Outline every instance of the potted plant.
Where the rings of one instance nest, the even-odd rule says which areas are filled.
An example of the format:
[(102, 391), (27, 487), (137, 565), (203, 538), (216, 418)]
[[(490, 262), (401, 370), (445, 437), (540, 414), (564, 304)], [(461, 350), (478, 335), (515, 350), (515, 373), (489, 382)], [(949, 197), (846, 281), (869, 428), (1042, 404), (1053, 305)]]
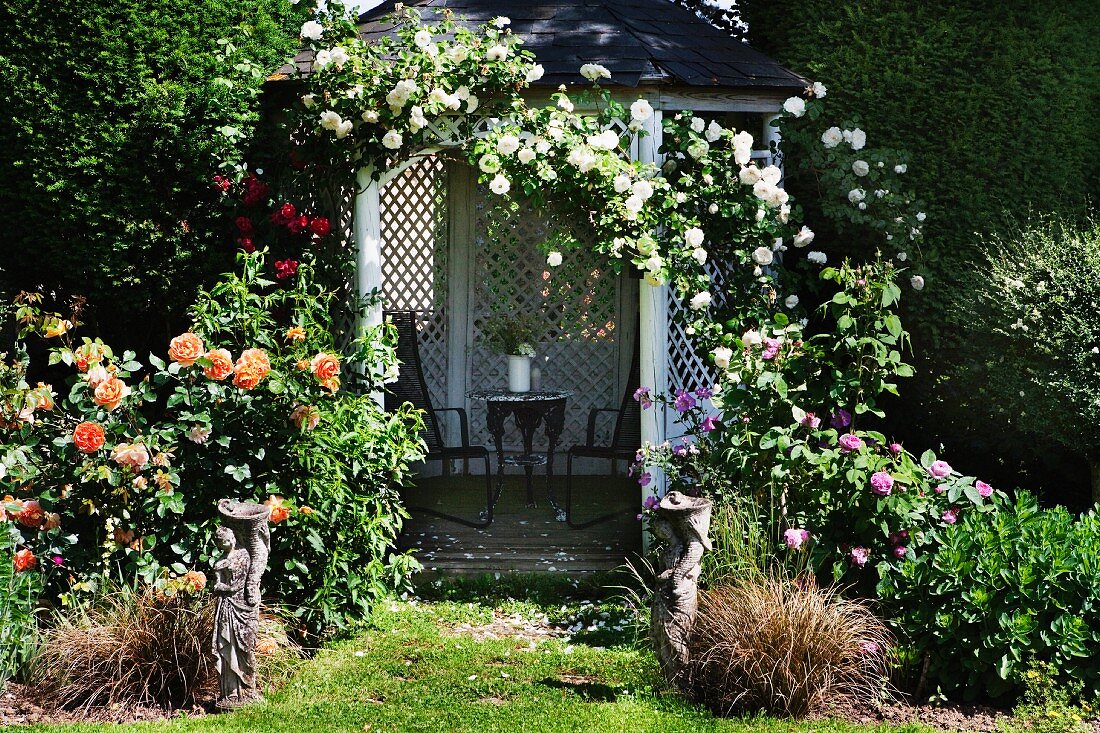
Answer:
[(508, 380), (509, 390), (513, 392), (528, 392), (531, 388), (531, 360), (535, 355), (535, 325), (529, 317), (517, 315), (497, 315), (487, 320), (482, 330), (486, 345), (494, 352), (508, 356)]

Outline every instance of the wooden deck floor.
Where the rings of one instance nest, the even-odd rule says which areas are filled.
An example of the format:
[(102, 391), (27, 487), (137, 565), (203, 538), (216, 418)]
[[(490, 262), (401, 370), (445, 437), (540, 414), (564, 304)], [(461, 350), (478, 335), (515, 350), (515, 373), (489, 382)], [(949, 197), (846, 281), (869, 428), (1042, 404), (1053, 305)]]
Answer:
[[(468, 574), (491, 572), (541, 572), (586, 573), (611, 571), (641, 551), (641, 524), (636, 518), (640, 496), (636, 482), (623, 477), (587, 476), (574, 478), (574, 520), (579, 522), (615, 511), (614, 519), (581, 530), (556, 521), (546, 497), (545, 480), (535, 482), (538, 508), (527, 508), (522, 477), (508, 475), (496, 508), (494, 521), (487, 529), (475, 529), (424, 513), (414, 512), (399, 542), (401, 549), (413, 549), (428, 572)], [(484, 479), (477, 476), (422, 479), (417, 487), (404, 491), (407, 505), (422, 506), (473, 519), (484, 505)], [(564, 506), (564, 478), (554, 480), (560, 506)]]

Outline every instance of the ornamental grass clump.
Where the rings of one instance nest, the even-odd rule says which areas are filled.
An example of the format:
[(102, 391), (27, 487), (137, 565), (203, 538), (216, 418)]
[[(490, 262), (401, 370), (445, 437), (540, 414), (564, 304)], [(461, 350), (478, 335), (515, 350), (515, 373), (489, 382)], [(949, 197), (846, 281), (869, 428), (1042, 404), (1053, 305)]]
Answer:
[[(38, 682), (44, 698), (60, 709), (78, 709), (130, 705), (175, 709), (212, 699), (217, 690), (217, 668), (210, 644), (213, 637), (216, 599), (201, 589), (206, 583), (202, 574), (192, 572), (162, 587), (115, 588), (76, 613), (59, 616), (55, 627), (44, 634), (40, 652), (31, 663), (31, 677)], [(284, 676), (287, 661), (300, 656), (277, 619), (264, 615), (258, 628), (257, 655), (259, 683)]]
[(821, 710), (828, 703), (877, 701), (885, 691), (891, 640), (888, 630), (864, 603), (844, 598), (833, 588), (819, 588), (809, 579), (790, 580), (772, 575), (700, 592), (700, 605), (692, 636), (690, 665), (685, 686), (690, 695), (719, 715), (761, 712), (798, 718)]

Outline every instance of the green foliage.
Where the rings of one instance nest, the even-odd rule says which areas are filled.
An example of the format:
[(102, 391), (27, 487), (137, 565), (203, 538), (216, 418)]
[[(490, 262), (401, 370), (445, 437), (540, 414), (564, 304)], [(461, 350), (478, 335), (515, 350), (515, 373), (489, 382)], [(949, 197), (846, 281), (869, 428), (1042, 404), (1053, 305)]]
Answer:
[(0, 682), (19, 674), (37, 646), (37, 630), (36, 613), (38, 598), (41, 591), (41, 577), (35, 572), (17, 572), (12, 558), (22, 540), (19, 532), (12, 526), (0, 521)]
[(1091, 221), (1083, 229), (1053, 218), (1036, 218), (1023, 227), (984, 239), (980, 267), (964, 276), (964, 288), (951, 300), (957, 319), (970, 324), (971, 336), (966, 345), (968, 397), (960, 406), (995, 424), (1011, 424), (1014, 430), (1042, 444), (1054, 442), (1095, 462), (1100, 461), (1096, 448), (1100, 440), (1100, 386), (1095, 378), (1100, 365), (1100, 329), (1094, 315), (1100, 307), (1100, 222)]
[(1021, 703), (1013, 710), (1014, 724), (1011, 728), (1002, 721), (998, 728), (1006, 733), (1022, 728), (1032, 733), (1088, 733), (1092, 727), (1083, 721), (1092, 711), (1089, 705), (1076, 703), (1083, 687), (1080, 681), (1059, 680), (1048, 663), (1032, 663), (1026, 673), (1026, 688)]
[(1100, 519), (1094, 511), (1077, 519), (1063, 508), (1041, 510), (1032, 496), (1022, 492), (1014, 502), (999, 502), (998, 512), (961, 514), (958, 524), (939, 530), (939, 551), (913, 557), (880, 583), (879, 592), (905, 641), (913, 645), (928, 664), (928, 680), (945, 694), (972, 698), (986, 694), (996, 697), (1020, 691), (1029, 680), (1028, 665), (1033, 658), (1082, 683), (1087, 697), (1094, 697), (1100, 689), (1100, 667), (1094, 661), (1100, 653), (1100, 624), (1093, 610), (1100, 602)]
[(534, 356), (540, 330), (538, 321), (528, 313), (520, 314), (498, 314), (489, 317), (482, 326), (482, 336), (487, 347), (499, 354)]
[(284, 0), (202, 0), (185, 3), (133, 0), (106, 3), (84, 0), (67, 3), (63, 10), (43, 0), (14, 0), (0, 4), (0, 72), (5, 78), (0, 97), (0, 210), (6, 212), (5, 245), (0, 251), (0, 287), (15, 291), (41, 286), (50, 291), (88, 296), (96, 331), (128, 346), (166, 337), (171, 320), (179, 320), (198, 289), (232, 264), (229, 236), (219, 221), (218, 194), (209, 180), (221, 162), (237, 160), (257, 120), (256, 98), (264, 79), (295, 45), (298, 11)]

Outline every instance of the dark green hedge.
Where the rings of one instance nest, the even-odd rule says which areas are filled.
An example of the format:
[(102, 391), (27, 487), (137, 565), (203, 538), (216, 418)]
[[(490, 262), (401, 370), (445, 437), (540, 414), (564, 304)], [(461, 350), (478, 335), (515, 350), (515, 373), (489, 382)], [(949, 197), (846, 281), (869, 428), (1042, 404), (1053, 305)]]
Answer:
[[(1075, 220), (1100, 193), (1100, 35), (1100, 3), (1090, 0), (1043, 3), (1013, 1), (913, 2), (909, 0), (740, 0), (752, 44), (793, 69), (829, 86), (830, 117), (842, 120), (858, 116), (872, 144), (911, 150), (910, 181), (929, 206), (922, 265), (929, 275), (925, 291), (907, 299), (921, 377), (895, 411), (902, 425), (919, 425), (923, 445), (941, 436), (957, 445), (968, 442), (980, 453), (1013, 443), (1017, 436), (968, 417), (965, 363), (976, 356), (968, 351), (965, 325), (951, 322), (947, 305), (951, 292), (961, 287), (959, 275), (976, 267), (978, 233), (1005, 230), (1007, 222), (1037, 210)], [(835, 253), (851, 242), (824, 241)]]
[[(200, 286), (232, 264), (232, 248), (210, 180), (219, 160), (231, 155), (240, 140), (217, 131), (227, 126), (247, 133), (255, 114), (254, 94), (263, 80), (236, 63), (251, 59), (259, 69), (274, 69), (293, 47), (298, 23), (289, 0), (72, 0), (60, 4), (43, 0), (6, 0), (0, 4), (0, 208), (4, 221), (0, 242), (0, 290), (10, 291), (41, 286), (65, 296), (76, 294), (88, 297), (87, 316), (95, 329), (118, 344), (140, 346), (147, 340), (160, 344)], [(217, 57), (228, 48), (218, 40), (227, 38), (236, 49), (227, 62)], [(232, 87), (216, 80), (232, 79)]]

